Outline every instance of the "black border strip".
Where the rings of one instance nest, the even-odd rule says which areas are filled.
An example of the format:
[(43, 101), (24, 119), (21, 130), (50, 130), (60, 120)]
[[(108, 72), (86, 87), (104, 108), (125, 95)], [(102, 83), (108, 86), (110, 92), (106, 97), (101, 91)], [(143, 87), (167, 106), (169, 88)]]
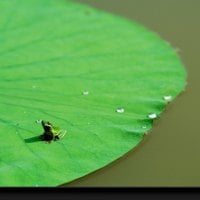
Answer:
[(0, 194), (5, 193), (48, 193), (50, 194), (55, 193), (53, 194), (60, 193), (82, 193), (80, 194), (89, 193), (139, 193), (188, 193), (199, 193), (200, 195), (200, 187), (33, 187), (0, 187)]
[(187, 200), (196, 199), (200, 199), (200, 188), (176, 187), (177, 188), (167, 187), (155, 187), (141, 188), (133, 187), (135, 188), (129, 187), (128, 188), (122, 187), (112, 187), (114, 188), (108, 187), (104, 188), (104, 187), (99, 188), (95, 187), (93, 188), (85, 187), (77, 188), (79, 187), (57, 188), (50, 188), (46, 187), (42, 188), (29, 188), (23, 187), (21, 188), (0, 188), (0, 199), (4, 200), (11, 199), (18, 199), (22, 200), (24, 199), (28, 200), (32, 199), (37, 200), (41, 198), (42, 200), (46, 199), (48, 200), (59, 199), (64, 200), (68, 199), (73, 200), (71, 199), (91, 200), (95, 199), (100, 200), (112, 199), (119, 200), (117, 199), (128, 200), (143, 199), (147, 200), (154, 199), (158, 200), (173, 199), (189, 199)]

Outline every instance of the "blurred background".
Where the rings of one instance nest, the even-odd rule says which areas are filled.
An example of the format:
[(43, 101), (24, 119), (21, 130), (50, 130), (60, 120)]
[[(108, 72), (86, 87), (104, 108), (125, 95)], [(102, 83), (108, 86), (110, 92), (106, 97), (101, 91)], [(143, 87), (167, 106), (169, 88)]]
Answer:
[(199, 90), (200, 80), (199, 76), (200, 68), (200, 58), (199, 54), (200, 50), (200, 0), (104, 0), (76, 0), (76, 1), (128, 18), (141, 24), (160, 35), (163, 39), (169, 42), (173, 47), (177, 49), (180, 57), (185, 66), (188, 73), (188, 84), (185, 91), (173, 102), (167, 108), (160, 119), (155, 123), (153, 128), (143, 141), (138, 147), (127, 154), (123, 157), (112, 163), (106, 167), (74, 181), (63, 185), (65, 187), (81, 187), (85, 186), (92, 187), (107, 187), (116, 186), (120, 187), (127, 186), (183, 186), (200, 186), (200, 133), (198, 125), (200, 123), (199, 110)]

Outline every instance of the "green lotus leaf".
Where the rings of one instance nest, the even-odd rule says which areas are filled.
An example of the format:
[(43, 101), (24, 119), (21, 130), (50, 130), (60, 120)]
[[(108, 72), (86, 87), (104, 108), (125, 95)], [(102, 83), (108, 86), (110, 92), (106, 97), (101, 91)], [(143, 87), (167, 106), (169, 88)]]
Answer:
[[(0, 147), (0, 186), (57, 186), (88, 174), (107, 165), (125, 154), (138, 145), (151, 128), (155, 119), (159, 117), (167, 104), (175, 98), (184, 89), (186, 82), (186, 73), (180, 60), (171, 46), (156, 34), (137, 24), (117, 16), (68, 0), (0, 0), (0, 114), (0, 130), (1, 134)], [(40, 136), (46, 132), (41, 125), (40, 120), (50, 122), (54, 128), (54, 137), (57, 133), (66, 132), (65, 136), (56, 140), (43, 141)]]

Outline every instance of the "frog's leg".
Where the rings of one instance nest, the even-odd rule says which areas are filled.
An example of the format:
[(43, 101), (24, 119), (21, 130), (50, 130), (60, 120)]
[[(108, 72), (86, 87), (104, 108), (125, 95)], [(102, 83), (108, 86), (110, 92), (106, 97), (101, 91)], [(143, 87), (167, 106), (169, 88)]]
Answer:
[(59, 139), (64, 137), (67, 131), (65, 130), (60, 130), (59, 134), (58, 132), (58, 137)]

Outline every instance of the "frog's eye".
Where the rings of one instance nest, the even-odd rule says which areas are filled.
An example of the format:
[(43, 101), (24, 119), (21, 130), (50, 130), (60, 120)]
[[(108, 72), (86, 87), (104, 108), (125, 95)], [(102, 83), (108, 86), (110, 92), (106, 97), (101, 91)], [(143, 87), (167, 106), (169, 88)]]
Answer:
[(41, 123), (43, 127), (44, 131), (48, 132), (51, 131), (52, 125), (50, 124), (52, 123), (46, 122), (42, 120)]

